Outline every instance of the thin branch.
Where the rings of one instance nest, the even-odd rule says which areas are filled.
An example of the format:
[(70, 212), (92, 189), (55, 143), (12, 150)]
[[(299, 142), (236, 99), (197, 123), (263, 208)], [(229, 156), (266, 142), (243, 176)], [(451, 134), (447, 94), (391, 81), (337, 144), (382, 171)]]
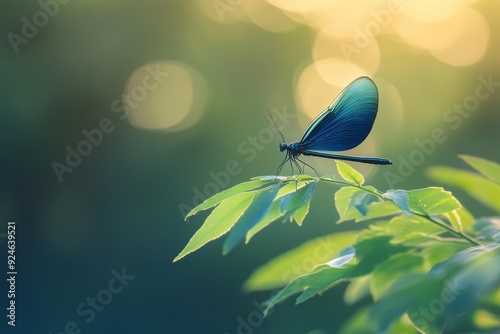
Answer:
[[(453, 228), (453, 227), (426, 214), (422, 214), (411, 210), (411, 214), (418, 216), (427, 220), (444, 228), (452, 234), (460, 238), (465, 240), (469, 243), (478, 246), (482, 244), (479, 241), (472, 237), (458, 231)], [(341, 185), (345, 185), (357, 188), (363, 190), (372, 194), (382, 200), (388, 201), (394, 204), (399, 207), (393, 200), (385, 197), (377, 191), (374, 191), (361, 186), (357, 184), (346, 181), (333, 179), (326, 179), (321, 177), (317, 180)]]

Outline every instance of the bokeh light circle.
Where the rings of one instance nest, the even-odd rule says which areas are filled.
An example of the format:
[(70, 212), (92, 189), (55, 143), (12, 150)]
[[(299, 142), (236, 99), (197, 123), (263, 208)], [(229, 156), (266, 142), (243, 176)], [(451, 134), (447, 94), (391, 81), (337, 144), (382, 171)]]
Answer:
[(380, 51), (377, 40), (374, 38), (368, 41), (367, 44), (361, 47), (354, 42), (354, 34), (352, 34), (350, 39), (337, 39), (330, 35), (328, 29), (322, 29), (317, 35), (313, 47), (313, 59), (317, 62), (328, 58), (335, 59), (341, 59), (345, 60), (340, 65), (341, 67), (348, 63), (352, 66), (353, 65), (362, 69), (369, 75), (373, 75), (378, 69), (380, 65)]
[(134, 126), (147, 129), (176, 131), (185, 129), (193, 125), (200, 119), (206, 103), (206, 83), (202, 76), (195, 70), (183, 63), (171, 61), (163, 61), (142, 66), (132, 73), (127, 83), (124, 94), (124, 98), (128, 112), (128, 120)]
[(288, 32), (299, 27), (299, 24), (288, 16), (281, 10), (265, 0), (255, 0), (251, 1), (245, 1), (242, 5), (248, 17), (254, 24), (267, 31), (280, 33), (284, 32)]
[(299, 121), (303, 127), (308, 125), (310, 121), (326, 108), (341, 91), (347, 85), (356, 78), (368, 74), (362, 69), (339, 58), (329, 58), (310, 64), (304, 68), (299, 70), (296, 81), (295, 99), (299, 108), (307, 117)]
[(488, 23), (482, 14), (472, 9), (468, 8), (456, 15), (461, 20), (462, 24), (459, 34), (447, 48), (430, 50), (432, 55), (443, 62), (453, 66), (469, 66), (481, 60), (487, 52), (489, 46), (490, 32)]

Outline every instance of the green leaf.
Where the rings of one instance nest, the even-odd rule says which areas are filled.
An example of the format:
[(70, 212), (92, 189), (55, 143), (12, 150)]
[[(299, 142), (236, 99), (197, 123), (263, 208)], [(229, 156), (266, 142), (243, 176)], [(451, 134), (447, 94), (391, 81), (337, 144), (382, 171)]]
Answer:
[(459, 155), (460, 158), (464, 160), (464, 161), (483, 175), (490, 180), (496, 183), (500, 183), (500, 165), (496, 163), (482, 158), (466, 155)]
[(389, 293), (369, 308), (369, 322), (373, 324), (377, 328), (372, 332), (377, 333), (385, 333), (389, 327), (403, 315), (411, 304), (413, 302), (417, 299), (419, 294), (427, 293), (432, 288), (432, 284), (425, 280), (425, 275), (421, 273), (416, 273), (401, 277), (395, 282), (391, 288)]
[(429, 169), (428, 170), (428, 174), (432, 179), (461, 188), (474, 198), (485, 205), (500, 213), (500, 201), (497, 199), (500, 198), (500, 185), (494, 183), (475, 173), (444, 167), (434, 167)]
[(396, 189), (392, 189), (383, 194), (383, 197), (392, 201), (404, 212), (407, 214), (411, 214), (410, 208), (409, 205), (409, 200), (407, 192), (404, 190)]
[[(500, 268), (498, 264), (500, 260), (500, 244), (495, 243), (470, 248), (460, 251), (447, 260), (439, 263), (432, 268), (426, 278), (427, 282), (432, 283), (431, 289), (421, 293), (418, 297), (409, 307), (408, 312), (410, 318), (417, 328), (426, 333), (440, 333), (449, 323), (451, 319), (456, 319), (476, 308), (482, 296), (490, 295), (498, 286), (498, 279), (500, 275)], [(432, 306), (438, 303), (440, 312), (434, 312), (432, 319), (423, 320), (422, 309), (426, 308), (432, 312)]]
[(217, 205), (223, 201), (242, 192), (243, 192), (262, 187), (271, 183), (274, 183), (274, 180), (253, 180), (255, 181), (250, 181), (239, 184), (233, 187), (218, 193), (211, 197), (207, 199), (199, 205), (194, 208), (186, 215), (185, 220), (199, 212), (210, 208)]
[(368, 208), (369, 204), (377, 200), (377, 197), (371, 193), (364, 191), (362, 192), (356, 192), (351, 198), (349, 204), (350, 207), (352, 207), (356, 208), (359, 213), (364, 216), (368, 214)]
[(254, 236), (263, 229), (268, 226), (275, 221), (279, 220), (283, 215), (280, 209), (280, 202), (275, 200), (272, 203), (270, 207), (267, 211), (263, 218), (251, 229), (247, 232), (246, 236), (245, 243), (248, 243), (251, 239)]
[(376, 329), (375, 325), (372, 320), (369, 316), (369, 309), (365, 307), (365, 308), (358, 309), (356, 313), (352, 316), (344, 323), (343, 323), (341, 328), (338, 334), (364, 334), (375, 333)]
[(349, 305), (351, 305), (359, 301), (370, 294), (370, 288), (369, 290), (370, 284), (371, 276), (365, 276), (354, 280), (350, 282), (350, 283), (346, 289), (344, 295), (344, 302)]
[(299, 227), (300, 226), (301, 226), (303, 222), (309, 211), (310, 207), (310, 199), (305, 202), (305, 203), (295, 210), (293, 214), (293, 218)]
[(221, 202), (212, 212), (207, 218), (202, 226), (193, 236), (185, 247), (174, 260), (174, 263), (188, 254), (200, 248), (208, 242), (220, 237), (231, 229), (231, 228), (250, 205), (258, 191), (253, 191), (251, 192), (245, 192), (237, 194)]
[(350, 246), (341, 251), (335, 258), (327, 262), (327, 265), (333, 268), (342, 268), (344, 267), (354, 258), (355, 254), (355, 248), (351, 246)]
[(338, 282), (345, 280), (363, 276), (369, 274), (376, 266), (395, 254), (403, 252), (408, 248), (397, 245), (389, 244), (390, 236), (381, 236), (359, 242), (355, 245), (356, 251), (356, 257), (360, 260), (356, 265), (348, 263), (339, 268), (323, 265), (316, 267), (311, 273), (298, 277), (293, 280), (273, 298), (269, 301), (266, 310), (268, 310), (281, 301), (297, 293), (301, 293), (297, 299), (297, 303), (301, 303), (316, 295), (325, 291)]
[(459, 251), (467, 248), (468, 244), (461, 242), (436, 242), (427, 245), (422, 251), (421, 254), (425, 260), (425, 265), (427, 269), (429, 269), (438, 263), (446, 260)]
[(244, 285), (245, 289), (250, 291), (271, 289), (284, 286), (293, 279), (299, 276), (310, 272), (316, 266), (325, 263), (331, 259), (343, 249), (353, 243), (357, 232), (353, 231), (351, 232), (341, 232), (310, 240), (296, 248), (284, 253), (273, 259), (253, 272)]
[(364, 190), (353, 187), (343, 187), (336, 192), (334, 196), (335, 205), (339, 215), (341, 221), (346, 220), (345, 218), (347, 215), (348, 211), (351, 207), (351, 199), (354, 195), (358, 193), (362, 194), (366, 193)]
[(500, 260), (500, 244), (490, 244), (461, 250), (450, 258), (435, 265), (427, 275), (416, 273), (404, 276), (395, 282), (388, 293), (372, 307), (370, 312), (372, 319), (377, 325), (377, 332), (382, 332), (406, 312), (413, 323), (421, 331), (427, 333), (441, 333), (448, 325), (451, 330), (454, 322), (462, 315), (474, 308), (482, 296), (488, 295), (497, 287), (500, 268), (497, 264)]
[(465, 232), (473, 232), (474, 228), (475, 219), (473, 215), (464, 207), (460, 208), (462, 209), (457, 210), (458, 216), (461, 222), (461, 224)]
[[(353, 198), (359, 198), (364, 199), (365, 194), (372, 195), (376, 190), (375, 188), (368, 186), (361, 189), (354, 187), (344, 187), (338, 190), (335, 194), (335, 205), (339, 215), (339, 219), (337, 223), (353, 220), (357, 222), (383, 217), (395, 214), (401, 211), (394, 203), (387, 201), (380, 202), (360, 203), (357, 204)], [(370, 198), (366, 200), (369, 202)]]
[[(366, 334), (379, 333), (376, 329), (376, 325), (371, 317), (370, 318), (369, 308), (361, 308), (349, 319), (343, 325), (340, 330), (339, 334)], [(382, 333), (387, 334), (418, 334), (418, 333), (407, 317), (402, 317), (394, 322)]]
[(418, 245), (421, 241), (425, 241), (448, 231), (444, 228), (417, 216), (409, 216), (401, 215), (391, 219), (387, 227), (387, 232), (394, 236), (391, 242), (396, 243), (410, 243), (411, 245), (415, 245), (415, 238)]
[(315, 182), (311, 182), (298, 190), (294, 192), (282, 197), (281, 200), (280, 211), (287, 214), (291, 216), (295, 210), (304, 205), (307, 205), (310, 200), (315, 188)]
[(236, 223), (229, 233), (223, 245), (223, 255), (227, 254), (238, 244), (243, 241), (248, 231), (252, 229), (264, 216), (267, 212), (279, 189), (279, 185), (275, 184), (260, 191), (254, 198), (252, 203)]
[(377, 236), (370, 239), (366, 239), (359, 241), (355, 244), (356, 252), (356, 257), (359, 261), (355, 269), (364, 274), (371, 273), (375, 267), (384, 262), (392, 256), (407, 251), (408, 247), (401, 245), (394, 244), (390, 242), (392, 237), (388, 235), (380, 235), (382, 236)]
[(473, 230), (474, 217), (463, 207), (462, 208), (443, 214), (454, 228), (461, 233), (468, 232), (472, 232)]
[(382, 220), (374, 223), (371, 223), (367, 228), (360, 231), (359, 232), (356, 238), (356, 242), (360, 242), (364, 240), (367, 240), (372, 239), (377, 237), (386, 236), (390, 234), (387, 232), (388, 221), (386, 220)]
[(264, 216), (253, 228), (249, 230), (246, 236), (247, 244), (254, 235), (275, 221), (281, 218), (286, 219), (291, 217), (295, 219), (298, 225), (300, 225), (307, 214), (309, 210), (310, 201), (316, 182), (312, 182), (308, 181), (298, 184), (293, 181), (280, 188), (276, 197), (268, 211)]
[(378, 300), (389, 291), (389, 289), (396, 280), (404, 275), (408, 274), (417, 270), (422, 270), (424, 262), (422, 256), (415, 254), (407, 253), (409, 254), (397, 254), (381, 264), (373, 271), (370, 287), (371, 293), (375, 301)]
[(390, 216), (401, 213), (401, 211), (399, 207), (393, 203), (388, 201), (384, 201), (380, 202), (373, 202), (368, 205), (366, 209), (366, 214), (364, 215), (358, 214), (354, 215), (349, 211), (344, 218), (346, 220), (355, 219), (355, 222), (360, 222), (368, 220), (380, 218)]
[(336, 159), (337, 169), (341, 177), (346, 181), (355, 183), (360, 186), (364, 183), (364, 177), (357, 171), (347, 164), (341, 161), (337, 160)]
[(492, 240), (500, 242), (500, 217), (490, 217), (488, 218), (484, 217), (477, 220), (474, 228), (479, 235), (483, 240)]
[(264, 314), (268, 313), (270, 309), (280, 302), (289, 297), (298, 293), (300, 294), (296, 301), (297, 305), (326, 290), (334, 284), (346, 279), (353, 277), (354, 272), (352, 266), (344, 268), (332, 268), (326, 265), (316, 267), (310, 274), (308, 274), (298, 277), (293, 280), (283, 289), (276, 295), (268, 301)]
[(422, 189), (413, 190), (407, 191), (410, 209), (418, 213), (428, 215), (447, 213), (460, 208), (461, 206), (458, 200), (452, 196), (451, 192), (446, 191), (442, 188), (438, 187), (431, 187)]

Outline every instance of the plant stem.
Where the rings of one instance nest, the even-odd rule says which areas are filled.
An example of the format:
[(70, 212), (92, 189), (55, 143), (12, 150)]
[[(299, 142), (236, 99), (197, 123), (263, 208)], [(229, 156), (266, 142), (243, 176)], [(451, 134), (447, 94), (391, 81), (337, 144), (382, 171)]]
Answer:
[(452, 226), (447, 225), (447, 224), (428, 215), (424, 214), (417, 213), (412, 211), (412, 214), (421, 217), (430, 221), (446, 229), (451, 233), (459, 237), (464, 239), (470, 243), (474, 245), (479, 246), (482, 244), (475, 239), (465, 234), (455, 230)]
[[(411, 214), (418, 216), (427, 220), (444, 228), (452, 234), (458, 237), (467, 241), (467, 242), (477, 246), (481, 245), (481, 243), (472, 237), (469, 236), (456, 230), (451, 226), (426, 214), (422, 214), (411, 210)], [(392, 202), (395, 205), (399, 207), (393, 200), (386, 198), (381, 194), (377, 191), (374, 191), (361, 186), (357, 184), (341, 180), (329, 179), (325, 179), (320, 177), (318, 180), (320, 181), (349, 186), (357, 188), (363, 190), (372, 194), (379, 198), (379, 199)]]

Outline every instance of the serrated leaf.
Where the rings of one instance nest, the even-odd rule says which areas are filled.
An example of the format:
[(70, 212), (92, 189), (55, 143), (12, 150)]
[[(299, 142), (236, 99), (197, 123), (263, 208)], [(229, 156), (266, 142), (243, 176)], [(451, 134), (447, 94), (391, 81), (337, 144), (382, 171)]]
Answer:
[(297, 224), (298, 226), (302, 226), (302, 224), (305, 218), (309, 212), (310, 206), (310, 199), (305, 202), (305, 203), (295, 210), (293, 214), (293, 218)]
[(347, 214), (350, 207), (351, 199), (356, 193), (367, 193), (361, 189), (354, 187), (343, 187), (338, 190), (334, 195), (335, 205), (341, 221), (345, 219), (344, 218)]
[(355, 183), (361, 186), (364, 182), (364, 178), (362, 174), (361, 174), (350, 166), (342, 161), (336, 160), (337, 168), (338, 171), (341, 177), (346, 181)]
[(247, 232), (246, 236), (245, 243), (248, 243), (251, 239), (254, 236), (263, 229), (268, 226), (275, 221), (279, 220), (283, 215), (280, 209), (280, 204), (278, 201), (274, 201), (262, 219), (251, 229)]
[(307, 214), (309, 210), (310, 201), (315, 188), (316, 182), (309, 182), (294, 192), (290, 192), (277, 199), (280, 203), (279, 207), (280, 211), (285, 218), (291, 219), (295, 218), (295, 213), (300, 209), (301, 209), (297, 216), (298, 220), (296, 219), (297, 224), (300, 226), (303, 220)]
[(483, 175), (490, 180), (496, 183), (500, 184), (500, 165), (496, 163), (482, 158), (466, 155), (459, 155), (460, 158), (464, 160), (464, 161)]
[(244, 285), (245, 289), (250, 291), (271, 289), (284, 286), (293, 279), (299, 276), (310, 272), (316, 266), (325, 263), (346, 247), (352, 244), (357, 233), (353, 232), (345, 232), (337, 233), (314, 239), (304, 243), (298, 247), (280, 255), (272, 259), (267, 263), (254, 271)]
[(306, 204), (310, 199), (315, 188), (315, 182), (311, 182), (298, 190), (287, 195), (282, 198), (280, 208), (281, 212), (291, 215), (295, 210), (301, 206)]
[(409, 200), (407, 192), (404, 190), (396, 189), (392, 189), (383, 194), (383, 197), (393, 201), (402, 211), (409, 215), (411, 212), (409, 205)]
[[(298, 182), (292, 181), (282, 186), (279, 190), (275, 200), (274, 200), (265, 216), (251, 229), (246, 233), (246, 243), (248, 243), (252, 237), (273, 222), (278, 220), (281, 218), (285, 219), (291, 215), (294, 215), (296, 211), (292, 210), (289, 212), (282, 212), (282, 207), (285, 207), (291, 203), (293, 197), (298, 196), (294, 193), (298, 191), (304, 192), (303, 188), (310, 184), (307, 182)], [(307, 206), (307, 208), (302, 209), (301, 213), (298, 213), (298, 218), (301, 218), (300, 214), (304, 215), (300, 221), (301, 223), (308, 211), (310, 198), (304, 198), (305, 203), (301, 204)], [(307, 193), (308, 189), (304, 191)], [(301, 208), (300, 205), (297, 210)], [(306, 213), (303, 211), (307, 209)]]
[(219, 237), (228, 232), (231, 228), (250, 205), (257, 193), (254, 191), (252, 192), (247, 192), (239, 193), (221, 202), (212, 212), (207, 218), (202, 226), (193, 236), (185, 247), (174, 260), (174, 263), (188, 254), (200, 248), (207, 243)]
[(272, 180), (255, 180), (241, 183), (233, 187), (218, 193), (211, 197), (207, 199), (199, 205), (194, 208), (186, 215), (185, 220), (199, 212), (210, 208), (217, 205), (223, 201), (242, 192), (248, 191), (254, 189), (262, 187), (268, 184), (273, 183)]
[[(347, 279), (359, 276), (356, 272), (355, 268), (351, 267), (338, 268), (334, 268), (328, 267), (328, 269), (320, 273), (323, 275), (310, 275), (311, 280), (306, 283), (309, 283), (307, 287), (298, 297), (296, 301), (296, 305), (302, 303), (315, 296), (321, 294), (330, 288), (334, 285)], [(297, 280), (300, 280), (300, 276)]]
[(438, 186), (414, 190), (407, 191), (409, 202), (408, 202), (410, 209), (418, 213), (429, 215), (440, 214), (447, 213), (460, 208), (461, 206), (459, 202), (449, 191), (446, 191)]
[(475, 173), (470, 172), (446, 167), (435, 167), (428, 169), (428, 174), (432, 179), (461, 188), (474, 198), (485, 205), (500, 213), (500, 201), (497, 199), (500, 198), (500, 185), (497, 184)]
[(266, 188), (259, 191), (248, 208), (235, 224), (229, 233), (223, 245), (223, 255), (225, 255), (231, 251), (234, 247), (244, 240), (246, 234), (250, 230), (264, 217), (272, 203), (280, 188), (278, 184)]
[(283, 289), (276, 295), (268, 301), (264, 314), (267, 314), (270, 309), (280, 302), (289, 297), (298, 293), (300, 294), (296, 302), (297, 304), (301, 303), (318, 294), (323, 292), (335, 284), (345, 279), (351, 278), (353, 274), (353, 267), (348, 267), (340, 269), (324, 265), (316, 267), (310, 274), (308, 274), (298, 277), (293, 280)]

